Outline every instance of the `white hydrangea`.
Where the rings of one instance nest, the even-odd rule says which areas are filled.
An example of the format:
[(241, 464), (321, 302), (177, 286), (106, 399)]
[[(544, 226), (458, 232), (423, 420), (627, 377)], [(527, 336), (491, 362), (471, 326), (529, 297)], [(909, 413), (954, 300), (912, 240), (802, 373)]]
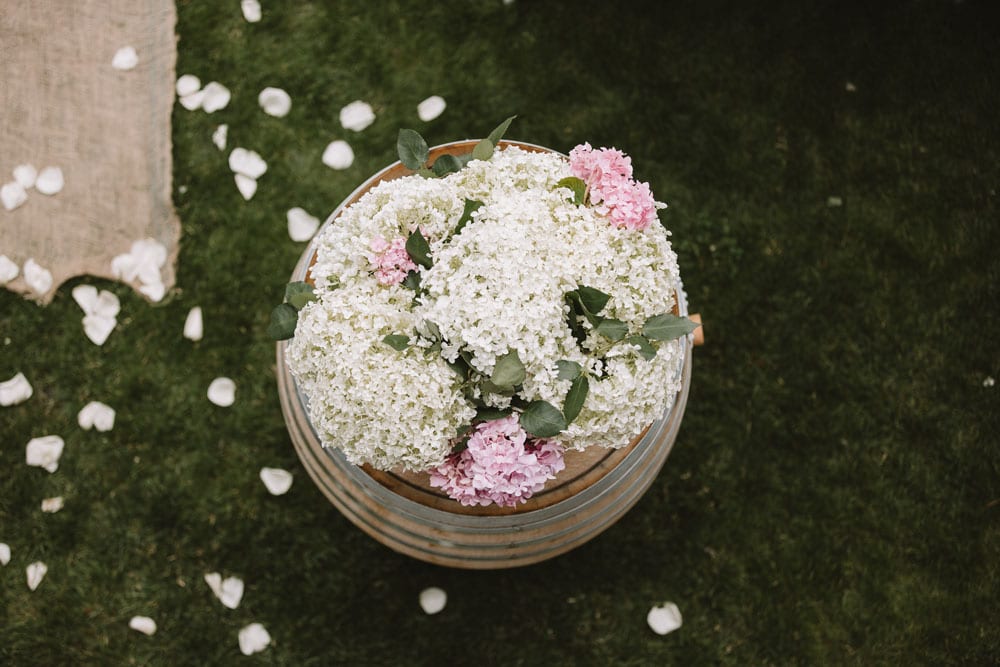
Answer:
[[(648, 317), (672, 311), (681, 280), (666, 229), (655, 224), (642, 231), (616, 228), (591, 208), (572, 204), (570, 190), (555, 185), (570, 174), (567, 160), (558, 154), (531, 152), (512, 147), (495, 153), (489, 161), (474, 160), (458, 172), (436, 180), (413, 176), (378, 184), (321, 231), (312, 272), (321, 299), (304, 308), (288, 352), (289, 367), (309, 397), (310, 415), (325, 445), (340, 447), (352, 462), (420, 470), (439, 464), (450, 450), (457, 429), (470, 421), (476, 411), (446, 361), (455, 361), (461, 351), (477, 371), (489, 375), (499, 357), (515, 349), (527, 372), (518, 397), (526, 401), (542, 399), (561, 409), (571, 382), (558, 379), (556, 360), (577, 361), (595, 377), (580, 416), (556, 438), (569, 448), (625, 446), (670, 406), (681, 385), (682, 341), (658, 343), (659, 354), (647, 362), (626, 340), (612, 345), (600, 360), (580, 349), (568, 326), (564, 293), (585, 285), (611, 295), (602, 316), (620, 319), (637, 335)], [(421, 270), (423, 294), (415, 303), (412, 291), (397, 285), (381, 287), (373, 277), (371, 239), (405, 237), (418, 227), (429, 243), (434, 267)], [(444, 340), (440, 354), (428, 351), (428, 339), (400, 353), (381, 341), (388, 334), (412, 335), (416, 327), (426, 335), (425, 321), (436, 324)], [(484, 203), (460, 232), (453, 235), (468, 199)], [(490, 394), (481, 397), (488, 405), (507, 407), (510, 398)], [(591, 331), (584, 346), (609, 343)]]

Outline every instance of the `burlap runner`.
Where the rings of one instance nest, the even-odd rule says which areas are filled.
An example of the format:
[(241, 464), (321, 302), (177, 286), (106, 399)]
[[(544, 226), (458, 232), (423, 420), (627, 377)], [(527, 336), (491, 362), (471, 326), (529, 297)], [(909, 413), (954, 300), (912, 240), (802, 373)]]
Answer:
[[(21, 266), (30, 258), (53, 273), (53, 286), (44, 296), (31, 293), (22, 276), (6, 286), (47, 304), (62, 281), (83, 274), (111, 278), (111, 258), (128, 252), (133, 241), (151, 237), (166, 246), (169, 258), (161, 273), (165, 286), (172, 287), (180, 227), (172, 206), (170, 120), (174, 94), (176, 50), (174, 1), (170, 0), (35, 0), (5, 3), (0, 15), (0, 185), (13, 180), (12, 169), (21, 163), (62, 168), (66, 187), (50, 197), (29, 189), (27, 202), (11, 212), (0, 206), (0, 252)], [(140, 63), (131, 71), (120, 71), (110, 66), (117, 49), (130, 45), (136, 49)]]

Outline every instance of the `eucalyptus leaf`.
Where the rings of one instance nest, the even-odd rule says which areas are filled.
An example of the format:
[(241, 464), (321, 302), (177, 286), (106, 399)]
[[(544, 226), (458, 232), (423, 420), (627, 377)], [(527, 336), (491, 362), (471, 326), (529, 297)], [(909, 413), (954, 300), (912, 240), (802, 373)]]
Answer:
[(279, 305), (272, 310), (270, 321), (267, 331), (270, 336), (275, 340), (285, 340), (294, 336), (298, 315), (296, 309), (287, 303), (284, 303)]
[(439, 327), (432, 321), (428, 320), (424, 320), (423, 323), (424, 329), (428, 332), (428, 337), (432, 340), (442, 340), (442, 336)]
[(473, 159), (486, 161), (494, 154), (495, 145), (488, 139), (483, 139), (476, 144), (471, 154)]
[(699, 325), (687, 318), (668, 313), (650, 317), (644, 324), (642, 332), (649, 339), (664, 341), (672, 340), (693, 332)]
[(579, 414), (583, 406), (589, 391), (589, 381), (586, 375), (581, 375), (573, 381), (565, 399), (563, 412), (567, 425), (573, 422)]
[(503, 386), (495, 384), (489, 379), (483, 379), (480, 383), (480, 389), (483, 394), (496, 394), (504, 396), (512, 396), (515, 392), (515, 386)]
[(460, 356), (455, 362), (447, 361), (446, 359), (446, 364), (464, 381), (468, 379), (470, 369)]
[(464, 167), (473, 160), (473, 156), (471, 152), (462, 154), (455, 156), (459, 163), (460, 167)]
[(405, 249), (413, 262), (425, 268), (431, 268), (433, 263), (430, 257), (430, 249), (429, 244), (422, 234), (418, 227), (409, 236), (405, 244)]
[(400, 129), (398, 134), (397, 143), (397, 151), (401, 162), (408, 168), (412, 170), (420, 170), (425, 164), (429, 157), (429, 148), (426, 142), (421, 135), (414, 130), (410, 129)]
[(419, 175), (425, 178), (435, 178), (436, 176), (432, 170), (426, 167), (422, 167), (416, 170), (416, 172)]
[(511, 388), (522, 383), (525, 378), (525, 367), (520, 359), (516, 350), (510, 350), (504, 355), (498, 358), (495, 365), (489, 381), (495, 385), (502, 388)]
[(419, 272), (411, 270), (409, 271), (401, 284), (406, 288), (418, 293), (420, 292), (421, 286), (421, 276)]
[(576, 291), (584, 307), (592, 314), (597, 315), (604, 309), (610, 299), (609, 295), (597, 289), (585, 286), (578, 286)]
[(472, 214), (477, 210), (483, 206), (483, 202), (476, 200), (465, 199), (463, 212), (458, 224), (454, 230), (453, 235), (457, 235), (472, 218)]
[(511, 123), (516, 117), (516, 115), (508, 118), (498, 126), (489, 134), (487, 138), (495, 148), (499, 143), (499, 142), (509, 127)]
[(491, 407), (484, 407), (477, 410), (475, 417), (475, 421), (491, 421), (504, 418), (512, 414), (512, 410), (509, 408), (503, 409)]
[(613, 341), (620, 341), (628, 334), (628, 326), (620, 320), (609, 318), (604, 318), (595, 326), (595, 331), (606, 338)]
[(294, 281), (296, 282), (291, 282), (286, 285), (284, 299), (287, 302), (291, 302), (292, 298), (300, 294), (314, 294), (314, 287), (308, 283), (301, 281)]
[(563, 380), (573, 380), (580, 376), (582, 372), (582, 367), (579, 363), (569, 360), (559, 360), (555, 363), (558, 369), (558, 379)]
[(569, 189), (573, 192), (573, 203), (577, 205), (582, 205), (585, 201), (587, 187), (585, 182), (581, 179), (575, 176), (572, 176), (561, 179), (556, 185), (558, 187), (565, 187)]
[(434, 174), (438, 176), (443, 176), (461, 170), (463, 164), (454, 155), (448, 154), (443, 154), (437, 158), (431, 168)]
[(400, 334), (392, 334), (384, 337), (381, 341), (398, 351), (402, 351), (409, 347), (410, 340), (408, 336)]
[(537, 438), (545, 438), (555, 436), (567, 427), (567, 423), (562, 413), (548, 402), (540, 400), (530, 402), (520, 415), (519, 422), (524, 430)]
[(646, 337), (641, 335), (634, 335), (629, 337), (625, 340), (628, 343), (636, 346), (640, 349), (638, 351), (641, 356), (648, 361), (656, 357), (657, 351)]

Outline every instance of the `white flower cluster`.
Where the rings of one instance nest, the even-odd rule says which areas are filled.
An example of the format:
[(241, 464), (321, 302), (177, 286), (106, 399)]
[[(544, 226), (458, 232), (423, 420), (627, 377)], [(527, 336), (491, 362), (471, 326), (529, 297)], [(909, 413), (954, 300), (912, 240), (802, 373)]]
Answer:
[[(377, 185), (320, 232), (312, 273), (319, 299), (303, 309), (287, 354), (289, 367), (309, 398), (310, 416), (325, 445), (339, 447), (353, 463), (367, 462), (378, 468), (428, 469), (444, 461), (458, 429), (471, 421), (476, 409), (462, 391), (459, 377), (447, 366), (462, 354), (474, 370), (489, 376), (498, 358), (515, 349), (527, 373), (517, 396), (526, 401), (542, 399), (561, 409), (571, 381), (558, 379), (556, 360), (577, 361), (594, 379), (580, 415), (555, 439), (569, 448), (625, 446), (669, 406), (680, 387), (681, 340), (655, 344), (659, 353), (648, 362), (626, 340), (612, 344), (591, 330), (583, 346), (589, 350), (603, 344), (602, 358), (584, 353), (568, 326), (565, 293), (584, 285), (611, 295), (601, 315), (621, 320), (637, 335), (647, 318), (672, 311), (681, 281), (665, 228), (655, 224), (641, 231), (616, 228), (590, 207), (573, 205), (571, 191), (556, 184), (570, 174), (567, 160), (558, 154), (531, 152), (511, 147), (442, 178), (406, 177)], [(373, 274), (372, 238), (404, 238), (418, 228), (429, 243), (433, 268), (420, 270), (422, 294), (415, 302), (414, 292), (401, 285), (379, 286)], [(425, 321), (436, 325), (443, 340), (440, 355), (426, 351), (431, 341), (422, 338), (401, 353), (381, 341), (389, 333), (414, 337), (415, 328), (426, 335)], [(467, 199), (484, 203), (458, 234), (454, 234)], [(490, 405), (507, 406), (510, 398), (490, 395), (480, 397)]]

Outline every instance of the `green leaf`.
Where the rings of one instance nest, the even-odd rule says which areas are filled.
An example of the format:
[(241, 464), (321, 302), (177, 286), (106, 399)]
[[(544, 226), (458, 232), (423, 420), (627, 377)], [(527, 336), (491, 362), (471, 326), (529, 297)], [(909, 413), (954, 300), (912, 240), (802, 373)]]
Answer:
[(476, 200), (465, 199), (463, 212), (458, 224), (454, 230), (453, 235), (457, 235), (471, 219), (474, 212), (483, 206), (483, 202)]
[(421, 280), (420, 272), (411, 270), (409, 271), (401, 284), (406, 288), (418, 293), (420, 292)]
[(639, 335), (628, 336), (626, 340), (627, 343), (638, 346), (640, 355), (648, 361), (654, 358), (657, 354), (657, 350), (651, 344), (647, 337)]
[(317, 299), (312, 285), (301, 281), (289, 283), (286, 287), (285, 294), (285, 301), (298, 311), (308, 303)]
[(270, 321), (267, 331), (270, 336), (275, 340), (285, 340), (294, 336), (298, 315), (296, 309), (287, 303), (282, 303), (272, 310)]
[(448, 154), (443, 154), (437, 158), (431, 168), (434, 174), (438, 176), (443, 176), (460, 170), (463, 165), (454, 155)]
[(672, 340), (688, 334), (695, 330), (699, 325), (685, 317), (681, 317), (668, 313), (651, 317), (645, 322), (642, 332), (649, 339), (665, 341)]
[(408, 236), (405, 246), (406, 251), (413, 262), (423, 267), (428, 269), (432, 267), (432, 261), (430, 257), (430, 248), (428, 242), (423, 236), (419, 228), (417, 228)]
[(478, 409), (475, 416), (475, 421), (490, 421), (504, 418), (512, 414), (512, 410), (509, 408), (503, 409), (491, 407), (484, 407)]
[(519, 422), (524, 430), (537, 438), (545, 438), (555, 436), (567, 427), (567, 423), (562, 413), (548, 402), (540, 400), (530, 402), (520, 415)]
[(494, 384), (490, 379), (483, 379), (480, 383), (480, 391), (484, 394), (496, 394), (506, 396), (512, 396), (515, 392), (515, 386), (502, 386)]
[(558, 187), (565, 187), (569, 189), (573, 192), (573, 203), (577, 205), (584, 204), (587, 186), (583, 180), (574, 176), (561, 179), (556, 185)]
[(487, 138), (495, 148), (499, 143), (499, 142), (509, 127), (511, 123), (516, 117), (516, 115), (508, 118), (498, 126), (489, 134)]
[(518, 355), (516, 350), (512, 350), (497, 359), (495, 366), (490, 378), (490, 382), (499, 387), (504, 388), (511, 388), (522, 383), (525, 378), (525, 369), (523, 364)]
[(440, 331), (439, 327), (433, 322), (429, 320), (424, 320), (423, 323), (425, 329), (428, 333), (429, 339), (439, 341), (443, 338)]
[(408, 168), (412, 170), (420, 170), (425, 164), (429, 157), (429, 148), (426, 142), (420, 134), (411, 129), (400, 129), (398, 134), (397, 143), (397, 151), (401, 162)]
[(595, 327), (597, 333), (613, 341), (620, 341), (628, 334), (628, 326), (620, 320), (609, 318), (601, 320)]
[(580, 376), (582, 372), (582, 367), (579, 363), (569, 360), (559, 360), (555, 363), (558, 369), (558, 379), (563, 380), (573, 380)]
[(471, 154), (472, 158), (478, 160), (488, 160), (493, 156), (495, 145), (488, 139), (483, 139), (476, 144)]
[(579, 414), (583, 406), (589, 391), (589, 381), (586, 375), (581, 375), (573, 381), (565, 399), (564, 404), (563, 412), (567, 425), (573, 422)]
[(426, 167), (422, 167), (416, 170), (416, 172), (419, 175), (425, 178), (435, 178), (436, 176), (432, 170)]
[(447, 365), (464, 381), (468, 379), (470, 369), (461, 357), (458, 357), (455, 362), (445, 360)]
[(579, 296), (581, 303), (590, 314), (597, 315), (602, 311), (610, 299), (610, 295), (591, 287), (583, 286), (578, 286), (576, 292)]
[(384, 337), (381, 341), (398, 351), (402, 351), (409, 347), (409, 342), (410, 340), (408, 336), (400, 334), (392, 334)]

